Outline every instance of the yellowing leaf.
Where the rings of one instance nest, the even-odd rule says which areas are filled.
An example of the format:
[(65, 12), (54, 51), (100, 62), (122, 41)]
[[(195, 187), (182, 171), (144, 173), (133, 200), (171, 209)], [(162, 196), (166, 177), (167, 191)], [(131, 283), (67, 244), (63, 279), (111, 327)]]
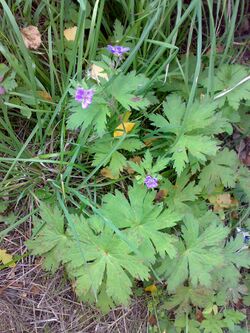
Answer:
[(27, 27), (22, 29), (21, 28), (21, 33), (25, 46), (30, 49), (38, 49), (41, 44), (41, 35), (37, 27), (31, 25)]
[(98, 66), (94, 64), (91, 67), (91, 78), (92, 78), (98, 82), (99, 82), (99, 78), (103, 78), (108, 81), (108, 77), (107, 73), (105, 73), (103, 68)]
[(77, 28), (77, 26), (75, 26), (64, 30), (64, 37), (65, 37), (67, 41), (74, 41), (76, 36)]
[(52, 101), (52, 98), (50, 94), (45, 91), (37, 91), (37, 92), (39, 96), (40, 97), (45, 100), (50, 101)]
[(113, 175), (111, 170), (107, 167), (102, 169), (101, 170), (100, 172), (103, 177), (111, 179), (115, 179), (119, 178)]
[[(5, 265), (12, 261), (13, 259), (12, 255), (8, 254), (6, 250), (4, 250), (0, 249), (0, 262), (1, 262)], [(15, 267), (15, 263), (12, 263), (7, 266), (11, 267)]]
[(144, 289), (147, 293), (148, 292), (154, 293), (158, 290), (157, 289), (156, 285), (153, 284), (148, 286)]
[(124, 133), (124, 128), (126, 133), (127, 133), (131, 132), (135, 125), (135, 123), (131, 122), (125, 122), (123, 123), (122, 123), (118, 126), (116, 128), (113, 135), (115, 137), (119, 137), (123, 135)]
[(238, 201), (232, 197), (231, 196), (229, 193), (221, 193), (223, 194), (218, 194), (209, 196), (208, 199), (214, 206), (214, 211), (218, 211), (217, 212), (221, 211), (225, 209), (234, 208), (238, 206)]

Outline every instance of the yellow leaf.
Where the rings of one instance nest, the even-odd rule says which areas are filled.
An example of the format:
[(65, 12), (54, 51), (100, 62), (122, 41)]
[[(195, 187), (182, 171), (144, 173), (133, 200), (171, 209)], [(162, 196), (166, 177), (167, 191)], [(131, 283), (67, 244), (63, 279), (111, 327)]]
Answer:
[(125, 122), (123, 123), (122, 123), (118, 126), (116, 128), (113, 134), (114, 137), (119, 137), (123, 135), (124, 133), (124, 128), (126, 133), (127, 133), (131, 132), (135, 125), (135, 123), (131, 122)]
[(218, 307), (215, 303), (213, 306), (213, 311), (215, 315), (218, 313)]
[[(5, 265), (12, 261), (13, 259), (12, 255), (8, 254), (6, 250), (4, 250), (0, 249), (0, 262), (1, 262)], [(7, 266), (11, 267), (15, 267), (15, 263), (12, 263)]]
[(31, 25), (27, 27), (22, 29), (21, 28), (21, 33), (25, 46), (30, 49), (38, 49), (41, 44), (41, 35), (37, 27)]
[(118, 178), (113, 175), (111, 170), (107, 167), (102, 169), (101, 170), (100, 172), (103, 177), (111, 179), (116, 179)]
[(40, 97), (45, 100), (50, 101), (52, 101), (52, 98), (50, 94), (45, 91), (37, 91), (37, 92), (39, 96)]
[(75, 26), (64, 30), (64, 37), (65, 37), (67, 41), (74, 41), (76, 36), (77, 28), (77, 26)]
[(157, 289), (156, 285), (153, 284), (148, 286), (144, 289), (147, 293), (148, 292), (154, 293), (158, 290)]
[(94, 64), (91, 67), (91, 74), (90, 74), (93, 79), (99, 82), (99, 78), (103, 78), (108, 81), (108, 77), (107, 73), (105, 73), (103, 68), (98, 66)]

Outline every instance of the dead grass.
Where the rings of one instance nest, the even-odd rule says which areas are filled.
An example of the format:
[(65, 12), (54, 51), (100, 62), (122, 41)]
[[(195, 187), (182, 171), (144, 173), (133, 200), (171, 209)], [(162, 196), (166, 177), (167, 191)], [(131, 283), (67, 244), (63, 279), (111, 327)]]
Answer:
[[(79, 303), (76, 298), (71, 287), (66, 278), (62, 270), (52, 276), (42, 270), (41, 261), (30, 256), (26, 256), (13, 268), (4, 269), (0, 271), (0, 332), (5, 333), (9, 332), (22, 333), (89, 333), (95, 332), (102, 333), (142, 333), (147, 331), (147, 309), (145, 299), (134, 298), (129, 308), (120, 307), (112, 311), (107, 315), (103, 315), (96, 309), (88, 305)], [(24, 243), (30, 228), (26, 223), (26, 230), (19, 229), (6, 237), (1, 247), (6, 249), (10, 253), (22, 255), (28, 254)]]

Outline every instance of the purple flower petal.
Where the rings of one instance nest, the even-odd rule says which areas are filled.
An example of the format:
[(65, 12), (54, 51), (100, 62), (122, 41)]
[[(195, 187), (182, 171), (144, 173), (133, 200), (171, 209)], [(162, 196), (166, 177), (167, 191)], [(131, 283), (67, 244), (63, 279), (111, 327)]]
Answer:
[(109, 51), (116, 56), (121, 57), (122, 57), (122, 55), (130, 50), (130, 48), (129, 47), (125, 47), (117, 45), (116, 46), (108, 45), (107, 47), (108, 51)]
[(82, 105), (82, 108), (85, 109), (92, 103), (93, 96), (94, 94), (94, 90), (90, 89), (85, 89), (81, 87), (76, 88), (75, 99), (78, 103), (79, 101)]
[(146, 185), (148, 189), (152, 188), (156, 188), (158, 185), (158, 179), (153, 177), (149, 175), (145, 178), (144, 183)]

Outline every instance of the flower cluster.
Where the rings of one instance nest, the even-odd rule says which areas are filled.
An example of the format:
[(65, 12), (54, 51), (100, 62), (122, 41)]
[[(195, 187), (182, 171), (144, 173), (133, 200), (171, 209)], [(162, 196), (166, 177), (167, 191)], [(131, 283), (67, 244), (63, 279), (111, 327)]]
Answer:
[(85, 89), (81, 87), (76, 88), (75, 99), (78, 103), (79, 101), (82, 105), (82, 108), (85, 109), (92, 103), (92, 101), (94, 93), (93, 89)]
[(148, 189), (155, 188), (158, 186), (158, 179), (153, 177), (149, 175), (147, 176), (146, 177), (144, 181), (145, 186), (146, 185)]

